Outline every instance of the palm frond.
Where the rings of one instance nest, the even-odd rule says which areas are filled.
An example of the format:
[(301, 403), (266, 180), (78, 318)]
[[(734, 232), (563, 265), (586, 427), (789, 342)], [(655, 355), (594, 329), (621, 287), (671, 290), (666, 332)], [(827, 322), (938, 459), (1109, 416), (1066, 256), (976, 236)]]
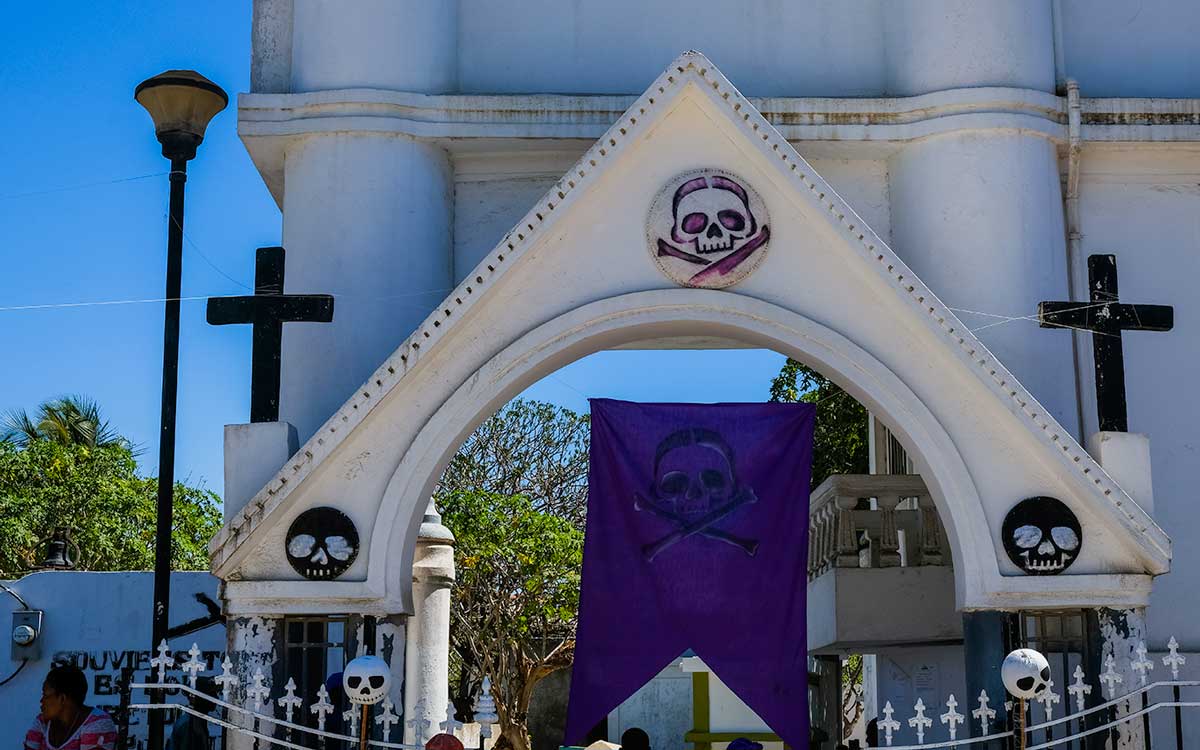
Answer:
[(12, 443), (22, 447), (42, 438), (38, 425), (24, 409), (16, 409), (6, 412), (0, 420), (0, 440)]

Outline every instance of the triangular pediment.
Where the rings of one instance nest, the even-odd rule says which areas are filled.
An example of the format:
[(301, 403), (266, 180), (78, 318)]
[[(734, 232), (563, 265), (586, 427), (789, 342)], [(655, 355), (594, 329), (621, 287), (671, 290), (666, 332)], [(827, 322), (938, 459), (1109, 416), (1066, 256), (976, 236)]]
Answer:
[[(392, 529), (371, 528), (419, 461), (409, 455), (416, 449), (435, 451), (431, 466), (444, 459), (430, 431), (453, 402), (456, 415), (445, 416), (448, 445), (501, 404), (518, 382), (607, 345), (631, 344), (621, 333), (636, 328), (643, 339), (681, 335), (737, 338), (834, 368), (829, 375), (886, 418), (925, 460), (922, 473), (957, 472), (962, 480), (939, 482), (943, 520), (963, 545), (988, 543), (969, 585), (995, 594), (994, 580), (1017, 575), (996, 551), (1003, 514), (1023, 497), (1042, 494), (1059, 497), (1079, 515), (1091, 543), (1073, 573), (1104, 577), (1104, 586), (1120, 589), (1115, 576), (1160, 574), (1169, 564), (1170, 542), (1149, 516), (1119, 487), (798, 153), (701, 54), (682, 55), (493, 250), (210, 545), (214, 571), (225, 578), (259, 581), (289, 576), (278, 551), (286, 525), (303, 508), (341, 497), (366, 538), (385, 540)], [(663, 200), (684, 205), (675, 186), (694, 170), (708, 170), (702, 189), (712, 188), (711, 174), (729, 174), (747, 183), (749, 198), (731, 189), (712, 200), (733, 200), (762, 215), (752, 231), (769, 224), (769, 236), (743, 278), (719, 291), (692, 288), (668, 271), (658, 240), (667, 233), (670, 247), (684, 251), (691, 236), (647, 227), (647, 218)], [(602, 320), (613, 332), (550, 352), (537, 336), (549, 327), (584, 327)], [(347, 575), (349, 581), (377, 581), (357, 592), (362, 599), (379, 590), (385, 551), (372, 549)], [(797, 339), (752, 332), (761, 318), (763, 331), (786, 318)], [(371, 454), (370, 468), (347, 472), (349, 459)], [(956, 521), (944, 511), (952, 503), (975, 505)], [(479, 384), (486, 365), (498, 384), (492, 391)], [(1073, 591), (1065, 575), (1048, 590)], [(387, 515), (406, 525), (410, 507)], [(415, 494), (437, 479), (420, 476)], [(689, 255), (716, 258), (694, 244)]]

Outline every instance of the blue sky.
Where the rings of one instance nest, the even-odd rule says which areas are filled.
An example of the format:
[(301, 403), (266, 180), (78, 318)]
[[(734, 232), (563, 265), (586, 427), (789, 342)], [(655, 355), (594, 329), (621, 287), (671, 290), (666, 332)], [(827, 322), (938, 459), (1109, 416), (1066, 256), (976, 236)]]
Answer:
[[(214, 80), (234, 97), (249, 88), (251, 2), (26, 3), (7, 15), (0, 36), (5, 53), (0, 78), (6, 116), (0, 119), (0, 348), (7, 366), (0, 367), (0, 410), (35, 407), (40, 400), (67, 393), (84, 393), (98, 400), (114, 425), (141, 446), (143, 471), (155, 474), (161, 381), (162, 303), (129, 301), (163, 297), (167, 171), (146, 112), (131, 97), (136, 83), (168, 68), (192, 68)], [(281, 216), (237, 137), (234, 102), (212, 122), (198, 157), (189, 167), (185, 228), (183, 297), (241, 294), (252, 287), (254, 248), (280, 243)], [(653, 401), (761, 401), (784, 358), (770, 351), (682, 352), (603, 352), (569, 366), (532, 387), (526, 395), (582, 410), (588, 396)], [(222, 491), (222, 425), (249, 419), (250, 327), (210, 327), (204, 321), (204, 301), (183, 302), (176, 476)]]

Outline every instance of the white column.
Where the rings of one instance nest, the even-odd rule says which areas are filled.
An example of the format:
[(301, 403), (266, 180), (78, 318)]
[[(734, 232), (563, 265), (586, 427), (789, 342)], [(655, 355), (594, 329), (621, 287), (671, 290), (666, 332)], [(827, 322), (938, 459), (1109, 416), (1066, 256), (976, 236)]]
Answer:
[[(1041, 136), (1006, 127), (983, 127), (956, 131), (911, 142), (889, 160), (893, 244), (899, 254), (945, 303), (955, 308), (1009, 316), (1035, 316), (1039, 300), (1069, 300), (1061, 184), (1055, 143)], [(1055, 79), (1052, 5), (1042, 0), (890, 0), (885, 5), (885, 42), (888, 58), (889, 94), (907, 96), (958, 88), (1007, 87), (1053, 92)], [(1000, 322), (1000, 318), (959, 312), (967, 327), (976, 331), (985, 344), (1066, 428), (1079, 435), (1072, 339), (1068, 333), (1039, 330), (1033, 321)]]
[(1079, 434), (1072, 341), (1068, 333), (1043, 330), (1030, 320), (1005, 321), (988, 315), (1035, 316), (1039, 300), (1069, 300), (1061, 190), (1055, 144), (1039, 136), (1000, 129), (960, 131), (926, 139), (907, 145), (889, 161), (893, 244), (899, 254), (948, 306), (955, 308), (962, 319), (1068, 431)]
[(333, 293), (336, 299), (332, 323), (285, 325), (283, 335), (280, 418), (295, 425), (301, 442), (307, 440), (367, 379), (448, 293), (451, 287), (451, 248), (453, 177), (447, 154), (438, 146), (397, 135), (336, 133), (309, 136), (290, 148), (286, 156), (283, 240), (287, 253), (286, 286), (290, 293)]
[[(232, 663), (232, 673), (239, 679), (231, 702), (250, 710), (254, 709), (253, 701), (247, 691), (255, 686), (254, 675), (261, 672), (263, 686), (272, 690), (272, 695), (279, 696), (280, 690), (274, 690), (273, 680), (275, 667), (281, 657), (283, 633), (282, 620), (271, 616), (238, 616), (227, 621), (227, 655)], [(229, 731), (229, 750), (251, 750), (255, 745), (255, 739), (239, 731)], [(253, 728), (253, 719), (241, 713), (230, 711), (230, 720), (243, 728)], [(276, 706), (274, 700), (267, 700), (259, 706), (258, 713), (274, 717)]]
[(458, 2), (423, 0), (303, 0), (294, 4), (291, 40), (291, 90), (295, 92), (336, 89), (367, 88), (433, 93), (453, 91), (457, 86), (457, 60)]
[(406, 723), (414, 718), (429, 722), (426, 739), (440, 731), (438, 727), (445, 720), (449, 694), (448, 678), (449, 658), (450, 596), (455, 577), (452, 534), (441, 522), (441, 518), (431, 500), (420, 529), (413, 562), (413, 592), (414, 612), (408, 622), (406, 646), (404, 704), (406, 725), (404, 743), (416, 743), (413, 728)]
[(889, 95), (908, 96), (961, 87), (1001, 86), (1051, 91), (1054, 86), (1054, 35), (1051, 3), (1041, 0), (888, 0), (883, 5), (885, 16), (884, 38), (887, 60), (887, 86)]
[[(288, 140), (284, 158), (283, 243), (287, 250), (286, 287), (289, 292), (335, 294), (334, 322), (284, 326), (280, 418), (295, 425), (302, 443), (351, 396), (446, 295), (451, 287), (453, 169), (443, 148), (403, 136), (357, 129), (353, 122), (342, 129)], [(457, 3), (425, 0), (306, 0), (273, 10), (260, 0), (262, 23), (255, 36), (260, 58), (268, 48), (289, 61), (271, 68), (276, 79), (285, 69), (291, 93), (360, 88), (426, 93), (448, 92), (457, 89)]]

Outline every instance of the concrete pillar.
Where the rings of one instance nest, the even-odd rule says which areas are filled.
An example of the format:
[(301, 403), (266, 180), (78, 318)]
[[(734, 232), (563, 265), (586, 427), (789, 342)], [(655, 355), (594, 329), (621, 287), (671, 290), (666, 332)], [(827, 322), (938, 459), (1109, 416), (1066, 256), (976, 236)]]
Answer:
[[(253, 710), (253, 703), (247, 695), (247, 689), (254, 686), (254, 675), (260, 671), (263, 676), (263, 685), (270, 689), (273, 696), (278, 696), (277, 681), (282, 673), (282, 643), (284, 636), (281, 618), (250, 616), (231, 617), (227, 624), (227, 654), (232, 664), (231, 671), (239, 679), (230, 702)], [(241, 732), (231, 731), (227, 734), (229, 750), (252, 750), (256, 742), (254, 738)], [(242, 728), (253, 729), (253, 720), (242, 714), (230, 711), (229, 720)], [(275, 701), (271, 700), (258, 708), (258, 713), (274, 716), (277, 708)]]
[(1088, 449), (1093, 458), (1098, 461), (1107, 473), (1148, 513), (1154, 515), (1154, 506), (1150, 443), (1149, 436), (1137, 433), (1103, 431), (1092, 434), (1088, 442)]
[(305, 0), (294, 3), (291, 40), (291, 92), (355, 88), (369, 88), (431, 93), (449, 92), (457, 89), (457, 61), (458, 3), (423, 0)]
[(887, 60), (887, 91), (892, 96), (908, 96), (961, 87), (1001, 86), (1052, 91), (1055, 83), (1054, 58), (1054, 34), (1051, 3), (1041, 0), (889, 0), (883, 4), (885, 16), (884, 38)]
[[(978, 700), (981, 691), (986, 690), (989, 700), (989, 707), (997, 711), (991, 732), (999, 731), (1007, 720), (1004, 704), (1008, 697), (1000, 675), (1000, 669), (1004, 659), (1012, 649), (1011, 635), (1015, 630), (1014, 614), (1008, 612), (992, 611), (963, 611), (964, 659), (966, 690), (966, 699), (959, 702), (968, 708), (962, 712), (970, 717), (969, 711), (978, 708)], [(971, 736), (982, 736), (980, 722), (968, 720)]]
[(439, 725), (446, 720), (446, 710), (449, 700), (448, 674), (451, 591), (455, 578), (453, 547), (454, 537), (443, 523), (431, 500), (420, 528), (413, 562), (413, 592), (414, 612), (408, 622), (406, 646), (404, 703), (405, 728), (404, 743), (416, 743), (415, 728), (407, 724), (407, 720), (429, 721), (426, 739), (440, 731)]
[[(1085, 704), (1090, 707), (1108, 701), (1110, 693), (1099, 678), (1105, 671), (1108, 656), (1113, 656), (1113, 671), (1121, 677), (1121, 682), (1115, 685), (1114, 696), (1119, 697), (1141, 687), (1141, 678), (1133, 666), (1140, 658), (1137, 652), (1139, 644), (1149, 642), (1144, 608), (1122, 609), (1099, 608), (1087, 612), (1087, 641), (1089, 662), (1083, 666), (1094, 689)], [(1101, 733), (1088, 748), (1141, 748), (1145, 746), (1142, 720), (1134, 719), (1119, 725), (1116, 744), (1106, 743), (1108, 733)], [(1107, 711), (1096, 713), (1090, 727), (1118, 719), (1142, 708), (1140, 699), (1135, 699), (1128, 705), (1118, 705), (1115, 715)], [(1149, 681), (1161, 678), (1163, 664), (1157, 662), (1153, 671), (1149, 672)]]
[(291, 145), (286, 155), (282, 242), (287, 249), (286, 287), (290, 293), (333, 293), (337, 299), (331, 324), (285, 326), (283, 336), (280, 418), (295, 425), (301, 442), (306, 441), (365, 381), (450, 291), (453, 176), (447, 154), (441, 147), (398, 135), (335, 133), (309, 136)]
[[(445, 150), (404, 136), (380, 133), (344, 132), (306, 136), (288, 143), (284, 165), (283, 242), (288, 251), (287, 287), (290, 292), (328, 292), (337, 296), (333, 323), (320, 326), (285, 326), (280, 417), (295, 424), (301, 441), (307, 440), (442, 300), (450, 288), (453, 177)], [(261, 0), (264, 29), (256, 30), (256, 46), (288, 56), (287, 65), (275, 64), (271, 87), (278, 89), (279, 71), (286, 70), (290, 93), (356, 88), (432, 93), (457, 90), (457, 3), (422, 0), (305, 0), (275, 7)]]
[(1036, 135), (998, 129), (953, 132), (908, 144), (889, 161), (893, 247), (927, 285), (965, 322), (1067, 430), (1079, 435), (1073, 350), (1069, 338), (1036, 328), (1036, 324), (1024, 320), (1006, 321), (988, 315), (1035, 316), (1039, 300), (1069, 299), (1061, 189), (1055, 144)]
[(253, 496), (258, 493), (298, 449), (297, 432), (293, 426), (285, 422), (254, 423), (226, 425), (224, 429), (224, 487), (223, 508), (224, 519), (227, 523), (242, 510)]

